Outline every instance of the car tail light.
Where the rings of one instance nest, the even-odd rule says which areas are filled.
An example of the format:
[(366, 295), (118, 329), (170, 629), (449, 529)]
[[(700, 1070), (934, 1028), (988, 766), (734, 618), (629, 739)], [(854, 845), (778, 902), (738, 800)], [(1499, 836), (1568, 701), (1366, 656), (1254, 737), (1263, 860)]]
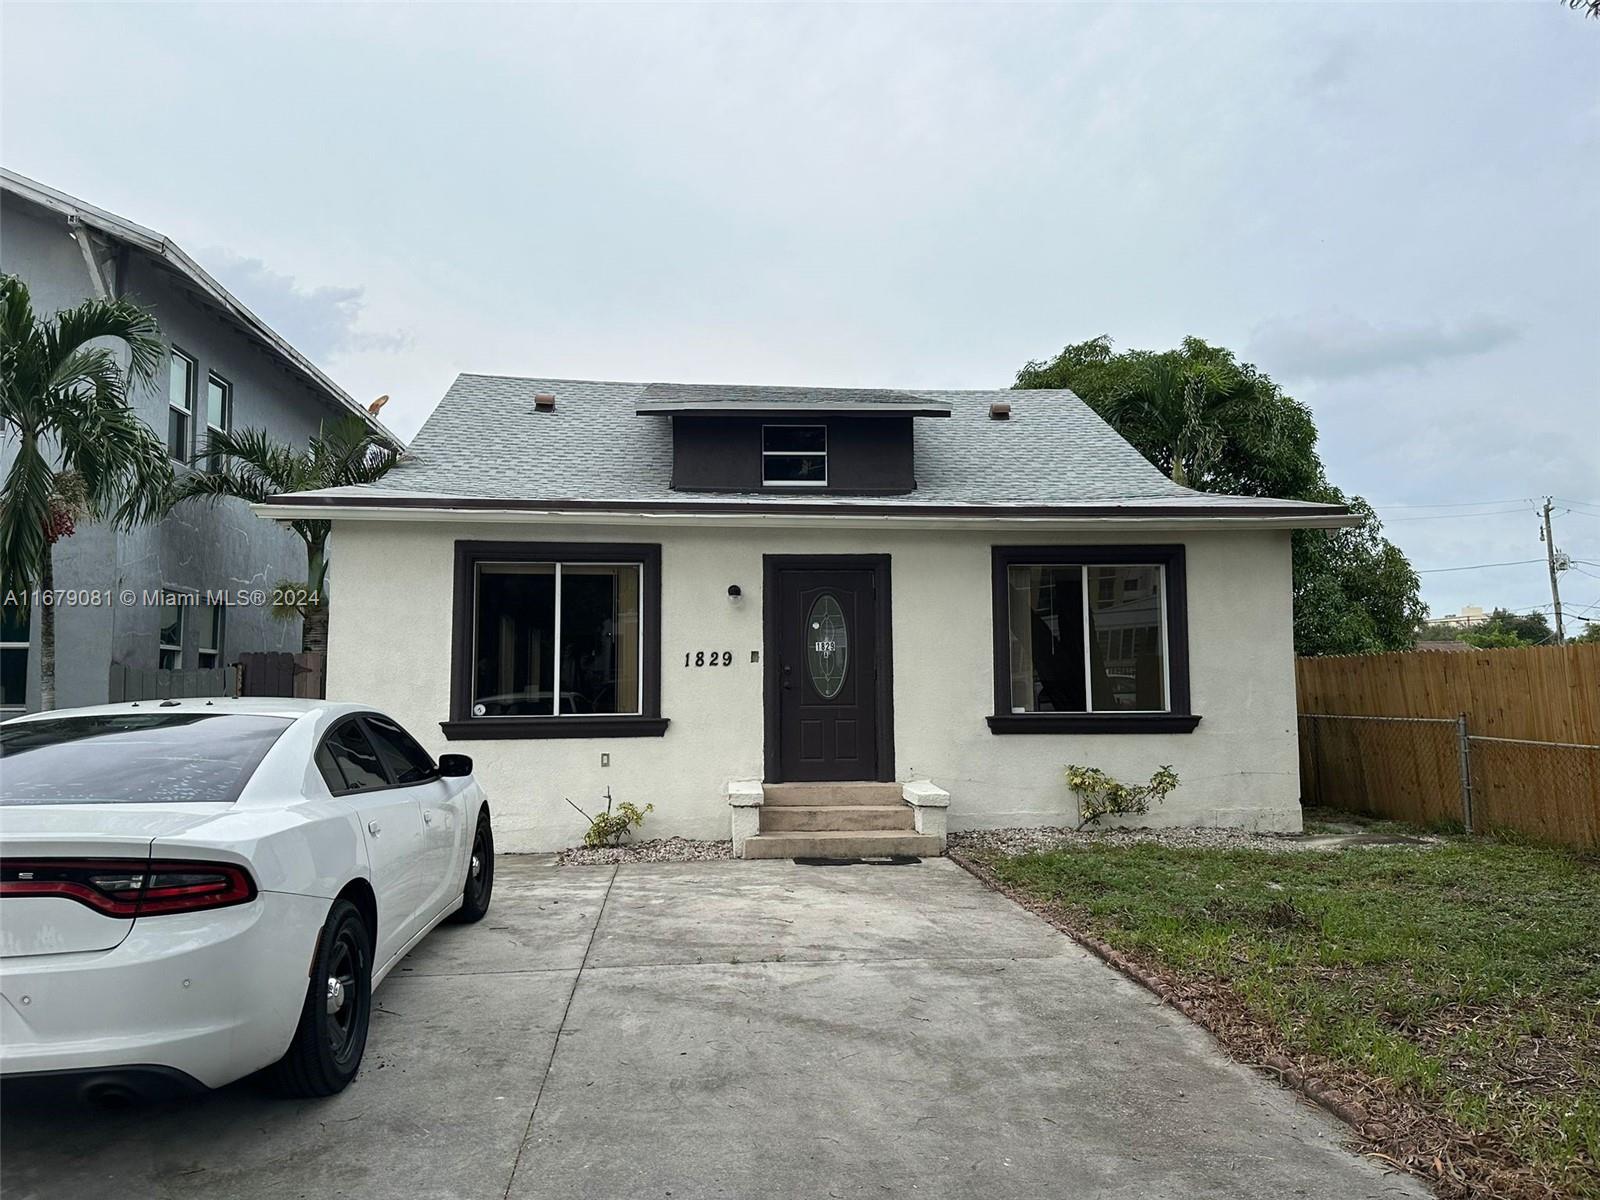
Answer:
[(128, 918), (220, 908), (251, 901), (258, 892), (247, 870), (231, 864), (197, 861), (9, 859), (0, 861), (0, 897), (53, 896), (74, 900), (111, 917)]

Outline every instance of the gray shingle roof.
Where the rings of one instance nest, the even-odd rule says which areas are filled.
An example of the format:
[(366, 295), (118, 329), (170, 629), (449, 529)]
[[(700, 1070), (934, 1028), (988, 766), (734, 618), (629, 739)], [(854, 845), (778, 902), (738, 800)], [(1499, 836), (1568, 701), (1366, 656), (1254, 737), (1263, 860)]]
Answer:
[[(1327, 506), (1195, 492), (1172, 483), (1069, 390), (925, 391), (898, 394), (949, 406), (949, 418), (914, 421), (916, 492), (905, 496), (746, 493), (709, 495), (671, 491), (672, 441), (670, 421), (637, 414), (643, 398), (666, 385), (462, 374), (458, 377), (412, 443), (406, 460), (374, 485), (278, 498), (281, 504), (322, 497), (327, 502), (382, 504), (406, 496), (436, 500), (503, 501), (670, 506), (790, 508), (842, 507), (902, 511), (924, 507), (1060, 508), (1116, 506), (1190, 510), (1200, 516), (1220, 509), (1262, 515), (1325, 514), (1340, 511)], [(1011, 404), (1010, 420), (991, 420), (990, 404), (1000, 399)], [(556, 395), (554, 411), (537, 411), (533, 398), (542, 392)], [(827, 390), (779, 389), (798, 398), (825, 395)], [(670, 394), (682, 396), (695, 389), (674, 385)]]

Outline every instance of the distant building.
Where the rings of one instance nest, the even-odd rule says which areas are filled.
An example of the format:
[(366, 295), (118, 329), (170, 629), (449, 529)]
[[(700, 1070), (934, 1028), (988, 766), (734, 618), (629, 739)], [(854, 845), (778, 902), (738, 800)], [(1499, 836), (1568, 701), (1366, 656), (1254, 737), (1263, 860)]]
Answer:
[(1485, 623), (1490, 617), (1480, 605), (1464, 605), (1459, 613), (1451, 613), (1434, 619), (1429, 622), (1430, 626), (1449, 628), (1468, 628)]
[[(153, 311), (168, 349), (154, 385), (129, 398), (136, 410), (166, 444), (180, 474), (213, 428), (256, 427), (285, 442), (303, 445), (328, 421), (355, 413), (392, 439), (376, 419), (164, 236), (9, 171), (0, 168), (0, 271), (20, 277), (30, 290), (35, 314), (43, 318), (94, 297), (125, 297)], [(112, 666), (189, 669), (227, 666), (247, 651), (299, 650), (300, 622), (276, 620), (265, 605), (230, 607), (202, 603), (211, 594), (267, 589), (284, 579), (305, 578), (304, 544), (287, 528), (254, 515), (243, 502), (224, 500), (217, 503), (189, 502), (166, 520), (125, 532), (87, 523), (55, 546), (55, 584), (59, 592), (132, 593), (135, 602), (57, 606), (56, 704), (62, 708), (107, 702)], [(38, 626), (8, 607), (0, 640), (0, 716), (38, 707)], [(9, 467), (15, 446), (0, 447), (0, 478)], [(194, 602), (172, 605), (158, 603), (164, 590)]]

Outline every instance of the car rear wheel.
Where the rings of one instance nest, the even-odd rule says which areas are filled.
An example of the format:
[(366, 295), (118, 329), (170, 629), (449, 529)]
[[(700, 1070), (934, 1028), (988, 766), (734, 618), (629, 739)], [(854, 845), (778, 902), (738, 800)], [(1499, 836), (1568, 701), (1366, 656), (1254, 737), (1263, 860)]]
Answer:
[(345, 900), (334, 901), (322, 933), (300, 1023), (286, 1055), (266, 1071), (267, 1083), (280, 1094), (297, 1097), (323, 1097), (340, 1092), (354, 1079), (363, 1057), (371, 1009), (372, 936), (357, 907)]
[(489, 909), (493, 886), (494, 864), (494, 847), (489, 815), (486, 810), (480, 813), (474, 836), (463, 892), (463, 904), (450, 918), (459, 923), (473, 923), (482, 919)]

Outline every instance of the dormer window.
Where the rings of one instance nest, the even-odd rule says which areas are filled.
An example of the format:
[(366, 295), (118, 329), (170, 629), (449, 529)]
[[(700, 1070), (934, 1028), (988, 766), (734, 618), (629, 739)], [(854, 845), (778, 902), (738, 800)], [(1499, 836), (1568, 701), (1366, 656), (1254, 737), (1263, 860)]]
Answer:
[(764, 425), (762, 431), (762, 484), (769, 487), (808, 487), (825, 488), (828, 483), (827, 448), (827, 427), (823, 425)]

